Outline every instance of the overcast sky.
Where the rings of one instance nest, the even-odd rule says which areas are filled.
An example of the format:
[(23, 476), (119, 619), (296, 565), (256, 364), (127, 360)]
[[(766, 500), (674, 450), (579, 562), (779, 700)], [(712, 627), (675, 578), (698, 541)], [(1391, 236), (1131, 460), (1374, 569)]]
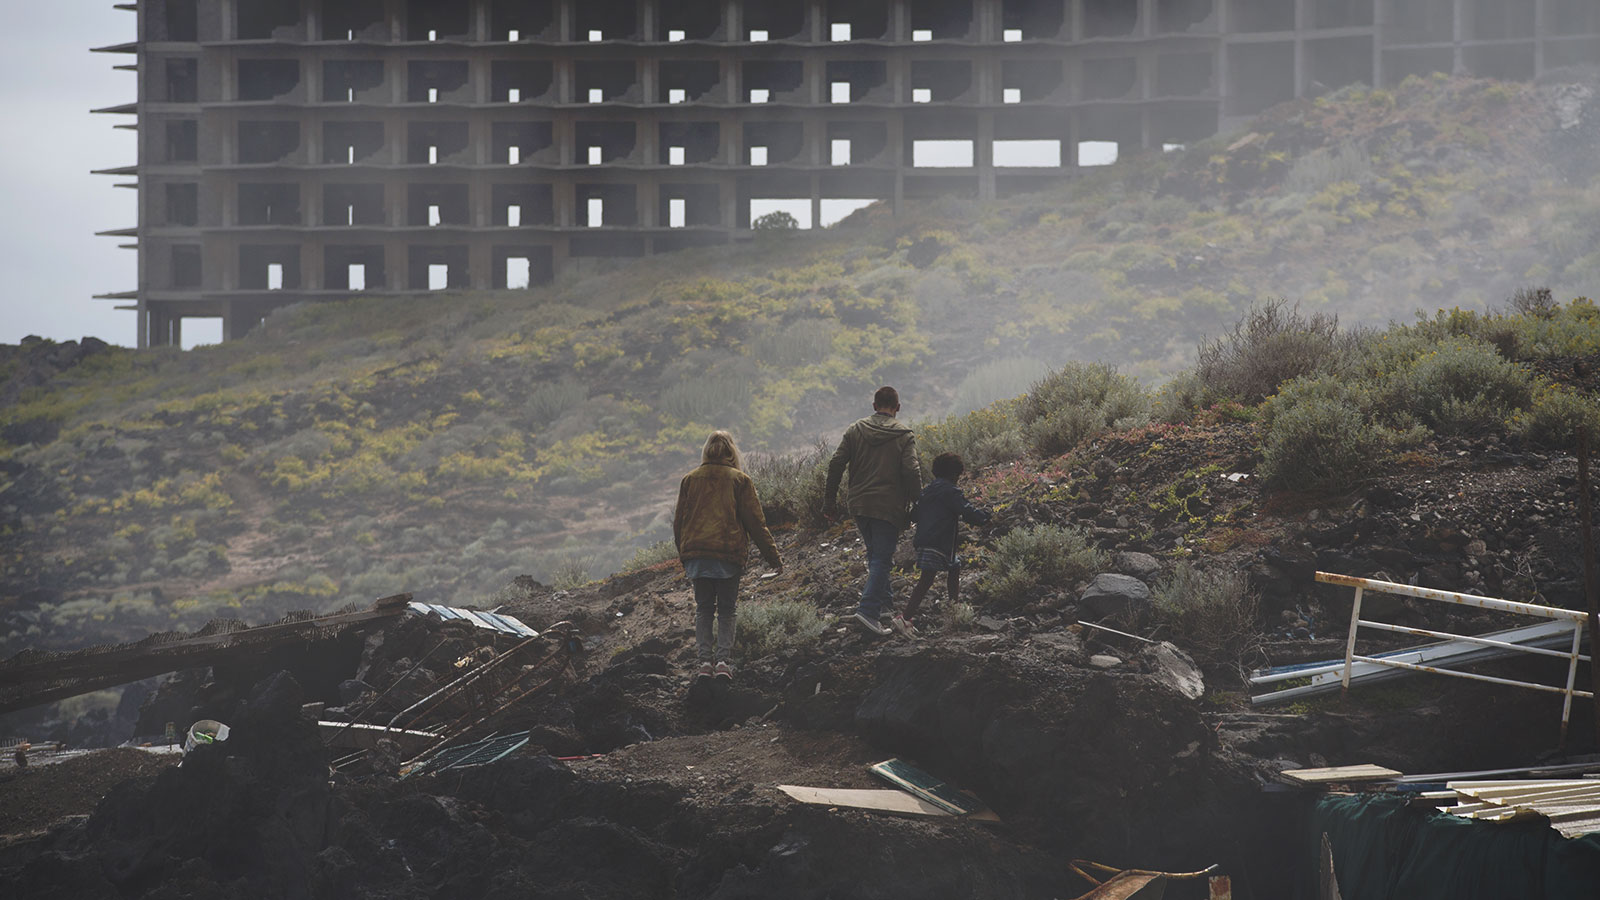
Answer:
[(7, 27), (0, 35), (0, 82), (7, 86), (2, 104), (5, 121), (0, 147), (0, 265), (7, 274), (0, 300), (0, 341), (13, 344), (29, 333), (64, 341), (91, 335), (116, 344), (135, 345), (135, 313), (114, 310), (115, 302), (91, 300), (91, 295), (136, 288), (136, 253), (118, 248), (119, 239), (93, 235), (97, 231), (136, 225), (135, 191), (112, 187), (120, 179), (89, 174), (91, 169), (131, 165), (137, 160), (134, 132), (112, 129), (112, 124), (133, 122), (132, 116), (92, 115), (88, 110), (135, 100), (136, 74), (112, 70), (114, 65), (133, 63), (131, 54), (91, 54), (88, 49), (135, 39), (135, 14), (114, 9), (111, 0), (54, 0), (48, 3), (6, 3)]

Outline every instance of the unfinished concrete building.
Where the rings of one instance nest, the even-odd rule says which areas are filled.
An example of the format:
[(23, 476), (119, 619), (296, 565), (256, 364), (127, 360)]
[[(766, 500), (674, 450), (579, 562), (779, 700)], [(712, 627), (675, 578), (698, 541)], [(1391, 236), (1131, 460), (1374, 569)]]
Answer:
[(100, 50), (135, 55), (138, 101), (103, 111), (137, 116), (138, 164), (105, 171), (138, 180), (139, 224), (107, 234), (131, 238), (139, 254), (138, 289), (105, 297), (136, 302), (141, 346), (177, 344), (185, 317), (221, 317), (225, 339), (241, 335), (277, 306), (319, 298), (534, 286), (585, 260), (634, 256), (736, 240), (775, 201), (800, 201), (816, 224), (829, 203), (956, 194), (984, 198), (1030, 190), (1090, 160), (1197, 140), (1284, 99), (1357, 82), (1389, 86), (1413, 74), (1448, 71), (1527, 80), (1553, 68), (1600, 61), (1600, 1), (1588, 0), (139, 0), (137, 41)]

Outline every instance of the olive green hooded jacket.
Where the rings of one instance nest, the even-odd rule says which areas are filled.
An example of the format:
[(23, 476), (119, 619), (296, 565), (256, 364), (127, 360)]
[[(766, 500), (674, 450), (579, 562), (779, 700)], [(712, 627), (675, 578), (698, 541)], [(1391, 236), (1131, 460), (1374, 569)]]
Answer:
[(825, 501), (830, 506), (834, 504), (842, 478), (848, 468), (849, 478), (845, 508), (854, 517), (864, 516), (888, 521), (903, 531), (909, 524), (909, 510), (921, 491), (921, 471), (912, 430), (889, 414), (876, 413), (855, 423), (846, 430), (836, 451), (830, 460), (825, 490)]

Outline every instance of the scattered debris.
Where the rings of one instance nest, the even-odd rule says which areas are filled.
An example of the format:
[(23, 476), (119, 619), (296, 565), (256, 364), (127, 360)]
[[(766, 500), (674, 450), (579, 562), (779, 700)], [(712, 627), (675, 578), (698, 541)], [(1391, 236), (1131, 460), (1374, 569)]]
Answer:
[(949, 817), (955, 814), (944, 808), (905, 791), (892, 789), (842, 789), (809, 787), (779, 784), (778, 789), (790, 797), (802, 803), (835, 807), (844, 807), (892, 813), (938, 817)]
[(1517, 822), (1543, 818), (1565, 837), (1571, 838), (1600, 831), (1600, 780), (1591, 779), (1545, 780), (1457, 781), (1448, 783), (1446, 791), (1423, 793), (1423, 798), (1431, 800), (1454, 800), (1456, 804), (1441, 807), (1443, 812), (1466, 818), (1497, 822)]
[(520, 637), (536, 637), (540, 634), (514, 617), (493, 612), (487, 612), (419, 602), (410, 602), (407, 606), (409, 610), (420, 615), (434, 615), (445, 621), (456, 620), (463, 620), (478, 627), (492, 630)]
[(230, 729), (226, 724), (210, 719), (202, 719), (197, 721), (190, 727), (183, 745), (183, 751), (186, 756), (198, 746), (207, 745), (223, 742), (228, 739)]
[(515, 734), (505, 735), (442, 750), (422, 762), (402, 770), (401, 777), (442, 772), (455, 769), (487, 765), (508, 756), (529, 742), (530, 732), (524, 731)]
[(1278, 775), (1290, 783), (1309, 786), (1318, 786), (1332, 784), (1347, 784), (1395, 779), (1402, 776), (1401, 772), (1372, 764), (1360, 764), (1356, 765), (1283, 770)]
[[(1076, 858), (1069, 863), (1069, 869), (1096, 887), (1075, 900), (1162, 900), (1168, 880), (1193, 880), (1214, 875), (1219, 866), (1213, 865), (1204, 870), (1188, 873), (1172, 873), (1137, 869), (1119, 870), (1113, 867)], [(1211, 877), (1210, 890), (1211, 900), (1230, 900), (1232, 887), (1226, 876)], [(1089, 874), (1087, 868), (1103, 873), (1110, 873), (1111, 877), (1103, 882)]]
[(956, 815), (973, 815), (988, 811), (986, 806), (975, 796), (970, 793), (959, 789), (897, 758), (893, 758), (868, 767), (872, 773), (921, 799)]

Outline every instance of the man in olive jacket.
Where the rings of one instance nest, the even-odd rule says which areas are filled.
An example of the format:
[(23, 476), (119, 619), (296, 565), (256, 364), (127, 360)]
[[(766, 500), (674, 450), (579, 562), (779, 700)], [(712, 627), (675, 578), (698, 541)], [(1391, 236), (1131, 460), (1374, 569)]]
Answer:
[(825, 490), (824, 513), (831, 518), (837, 514), (837, 493), (843, 476), (848, 468), (849, 478), (846, 507), (860, 531), (867, 555), (867, 578), (855, 618), (867, 629), (881, 636), (890, 632), (879, 620), (890, 600), (890, 566), (901, 531), (909, 525), (909, 510), (921, 491), (921, 471), (912, 430), (894, 418), (901, 407), (896, 389), (882, 386), (873, 397), (874, 415), (858, 420), (846, 430), (830, 462)]

